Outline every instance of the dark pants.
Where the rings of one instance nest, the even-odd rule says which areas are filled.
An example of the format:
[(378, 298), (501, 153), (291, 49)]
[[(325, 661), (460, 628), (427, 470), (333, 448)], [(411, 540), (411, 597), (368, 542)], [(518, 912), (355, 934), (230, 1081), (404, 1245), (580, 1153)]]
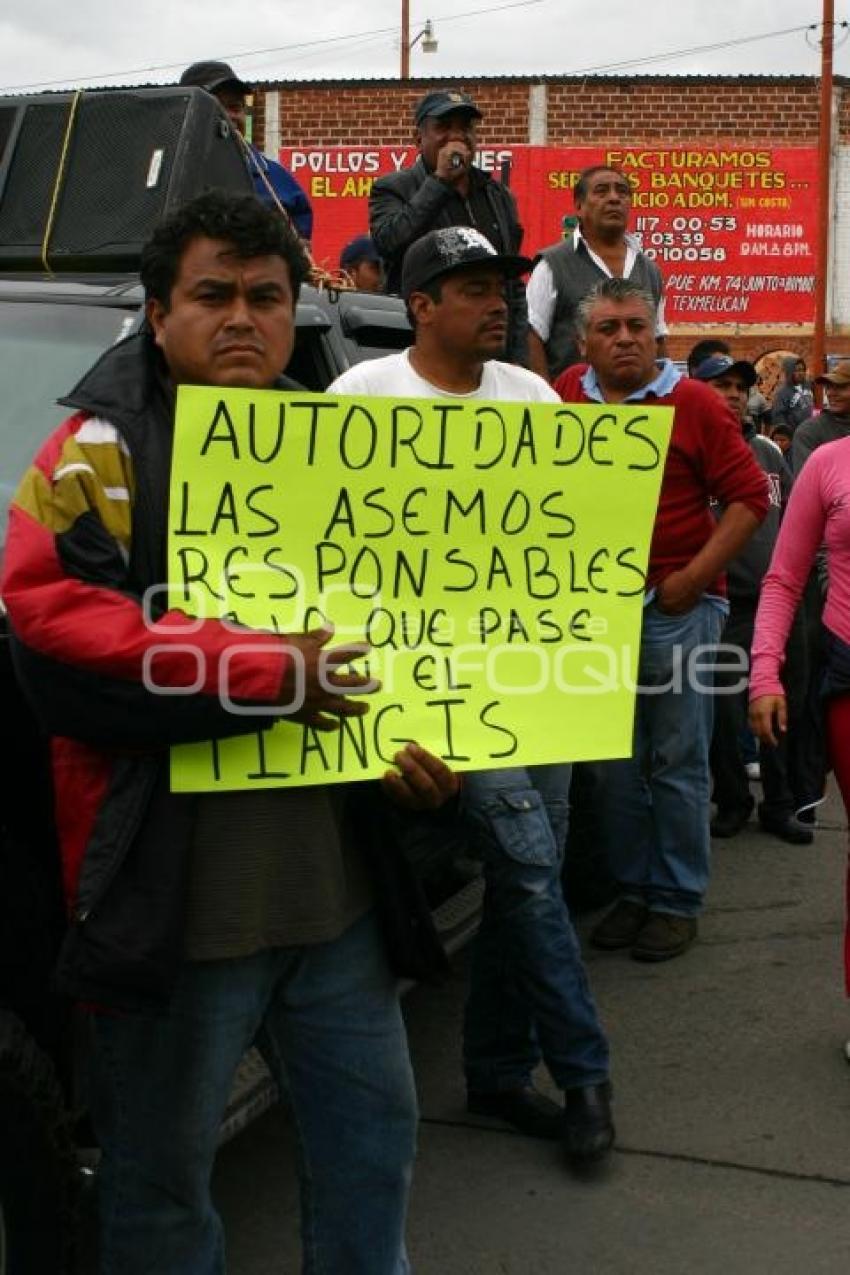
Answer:
[(795, 791), (798, 807), (812, 804), (822, 799), (829, 765), (826, 738), (825, 708), (821, 693), (823, 676), (823, 647), (825, 631), (822, 624), (823, 595), (817, 572), (813, 570), (805, 590), (797, 619), (804, 626), (806, 647), (808, 657), (801, 683), (802, 688), (799, 721), (790, 741), (792, 770), (798, 782)]
[[(834, 772), (842, 797), (846, 813), (850, 816), (850, 695), (843, 694), (830, 699), (825, 706), (825, 715), (830, 756)], [(848, 859), (848, 867), (845, 877), (845, 920), (844, 953), (845, 991), (850, 997), (850, 859)]]
[(559, 883), (568, 816), (569, 766), (552, 765), (468, 773), (464, 779), (463, 806), (484, 865), (485, 889), (482, 920), (473, 950), (470, 986), (464, 1021), (464, 1070), (470, 1090), (497, 1092), (525, 1086), (542, 1057), (556, 1085), (562, 1089), (595, 1085), (609, 1078), (608, 1046), (589, 987), (578, 942)]
[(225, 1275), (223, 1227), (210, 1193), (210, 1180), (220, 1126), (237, 1067), (247, 1047), (256, 1040), (291, 1106), (299, 1150), (304, 1275), (409, 1275), (403, 1235), (415, 1144), (418, 1107), (395, 980), (389, 971), (374, 917), (367, 914), (330, 942), (267, 950), (242, 958), (186, 962), (169, 1006), (158, 1013), (93, 1014), (92, 1113), (103, 1154), (99, 1177), (102, 1275)]
[[(789, 730), (776, 747), (761, 745), (759, 751), (763, 797), (760, 809), (766, 816), (782, 820), (790, 816), (805, 799), (796, 765), (797, 749), (795, 737), (799, 731), (806, 679), (806, 636), (802, 619), (798, 614), (789, 637), (783, 676), (787, 699)], [(748, 695), (746, 688), (734, 694), (727, 691), (743, 676), (738, 672), (724, 670), (722, 659), (715, 668), (715, 712), (710, 761), (714, 783), (714, 799), (720, 813), (743, 811), (749, 806), (750, 794), (741, 741), (747, 724)], [(722, 639), (723, 645), (739, 647), (745, 654), (748, 670), (753, 637), (756, 603), (732, 600)]]

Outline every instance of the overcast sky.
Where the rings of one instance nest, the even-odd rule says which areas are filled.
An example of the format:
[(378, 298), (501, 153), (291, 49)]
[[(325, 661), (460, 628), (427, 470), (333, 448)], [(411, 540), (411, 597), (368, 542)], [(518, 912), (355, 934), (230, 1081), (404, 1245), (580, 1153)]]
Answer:
[[(247, 79), (314, 79), (398, 76), (401, 0), (325, 0), (315, 3), (303, 0), (132, 0), (0, 0), (0, 92), (19, 92), (41, 87), (174, 82), (185, 65), (202, 57), (226, 58)], [(428, 55), (417, 44), (412, 53), (411, 74), (429, 77), (516, 74), (819, 74), (821, 0), (580, 0), (411, 0), (411, 38), (430, 16), (440, 48)], [(850, 44), (838, 29), (835, 73), (850, 76)], [(837, 22), (850, 18), (850, 0), (835, 0)]]

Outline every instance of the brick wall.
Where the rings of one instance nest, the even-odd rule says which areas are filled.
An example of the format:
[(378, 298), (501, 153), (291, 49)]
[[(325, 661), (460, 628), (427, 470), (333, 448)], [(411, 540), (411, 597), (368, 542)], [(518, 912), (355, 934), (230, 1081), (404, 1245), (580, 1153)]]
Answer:
[[(280, 119), (282, 136), (288, 144), (303, 146), (356, 144), (393, 145), (406, 144), (412, 140), (414, 104), (434, 85), (431, 81), (411, 81), (406, 84), (393, 83), (280, 85)], [(480, 133), (482, 144), (527, 142), (529, 126), (528, 109), (529, 87), (527, 83), (500, 84), (492, 81), (474, 85), (473, 92), (484, 117)], [(261, 89), (255, 96), (255, 120), (258, 136), (262, 137), (262, 93)]]
[(811, 142), (817, 136), (819, 98), (818, 83), (768, 83), (762, 86), (740, 81), (713, 83), (691, 80), (681, 83), (628, 81), (579, 84), (573, 82), (549, 85), (549, 144), (578, 144), (622, 138), (635, 143), (724, 139), (751, 144), (755, 142), (789, 143)]
[[(264, 92), (278, 92), (281, 140), (296, 147), (355, 144), (398, 145), (411, 141), (413, 105), (427, 92), (440, 86), (469, 90), (484, 114), (479, 133), (482, 146), (529, 142), (531, 90), (545, 91), (547, 142), (552, 145), (579, 145), (618, 141), (637, 144), (713, 143), (813, 145), (817, 143), (820, 89), (815, 77), (596, 77), (514, 77), (479, 79), (433, 79), (270, 83), (258, 88), (254, 106), (255, 140), (264, 145)], [(837, 76), (835, 84), (841, 163), (837, 171), (832, 280), (838, 294), (837, 316), (842, 324), (850, 324), (850, 133), (850, 80)], [(738, 352), (754, 359), (779, 347), (811, 359), (813, 339), (807, 330), (742, 332), (729, 328)], [(684, 357), (696, 337), (692, 326), (685, 335), (673, 334), (669, 351), (674, 358)], [(850, 355), (850, 336), (832, 334), (829, 350)], [(840, 282), (846, 265), (848, 283)]]
[[(748, 143), (814, 143), (818, 132), (819, 84), (814, 77), (755, 77), (592, 77), (419, 80), (331, 81), (272, 83), (259, 87), (255, 101), (256, 138), (263, 141), (263, 93), (272, 89), (279, 92), (282, 135), (290, 145), (401, 144), (410, 140), (413, 105), (424, 93), (439, 85), (465, 88), (473, 94), (484, 115), (480, 136), (484, 145), (529, 141), (529, 94), (533, 84), (545, 84), (548, 108), (547, 129), (549, 143), (578, 145), (618, 139), (636, 143), (729, 140)], [(850, 142), (850, 84), (837, 80), (839, 137)]]
[(837, 94), (838, 98), (838, 136), (841, 141), (850, 141), (850, 84), (841, 83), (838, 88)]
[[(743, 329), (713, 324), (706, 325), (704, 331), (696, 323), (685, 332), (673, 333), (667, 340), (668, 355), (675, 360), (683, 360), (702, 335), (716, 336), (727, 340), (733, 348), (737, 357), (756, 363), (768, 354), (800, 355), (811, 367), (813, 359), (813, 338), (810, 332), (788, 329), (753, 333)], [(850, 337), (835, 335), (829, 337), (827, 345), (828, 353), (850, 356)]]

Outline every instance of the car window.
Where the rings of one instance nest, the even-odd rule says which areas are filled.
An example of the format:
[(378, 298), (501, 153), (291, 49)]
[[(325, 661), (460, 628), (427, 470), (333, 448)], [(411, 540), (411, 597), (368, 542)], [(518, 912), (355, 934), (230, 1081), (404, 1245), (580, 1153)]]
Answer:
[(290, 361), (285, 370), (286, 376), (294, 380), (306, 389), (317, 392), (324, 390), (339, 373), (338, 362), (341, 356), (338, 350), (334, 359), (334, 349), (328, 329), (299, 326), (296, 332), (296, 341)]
[[(128, 296), (125, 304), (112, 305), (63, 302), (53, 297), (39, 303), (18, 298), (0, 301), (0, 561), (5, 540), (8, 507), (21, 478), (41, 442), (69, 413), (55, 402), (69, 391), (103, 351), (135, 327), (139, 317), (138, 302)], [(384, 297), (378, 305), (357, 295), (325, 297), (305, 287), (299, 306), (296, 346), (286, 373), (309, 390), (321, 391), (348, 366), (363, 359), (379, 357), (410, 344), (412, 336), (401, 301)]]
[(377, 300), (373, 297), (365, 298), (360, 294), (355, 293), (347, 296), (340, 295), (339, 303), (342, 333), (347, 353), (351, 362), (382, 357), (408, 347), (413, 342), (413, 332), (408, 320), (404, 305), (396, 297), (382, 297)]
[(8, 506), (21, 478), (41, 442), (69, 413), (55, 403), (57, 398), (68, 393), (103, 350), (126, 333), (135, 321), (135, 312), (111, 306), (55, 305), (0, 301), (0, 500), (0, 556), (5, 539)]

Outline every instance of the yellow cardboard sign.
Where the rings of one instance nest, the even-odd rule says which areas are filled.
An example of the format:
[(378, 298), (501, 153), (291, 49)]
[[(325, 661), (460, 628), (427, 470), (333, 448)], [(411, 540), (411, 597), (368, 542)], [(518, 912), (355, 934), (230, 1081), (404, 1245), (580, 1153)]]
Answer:
[(301, 632), (330, 619), (336, 626), (335, 644), (365, 638), (373, 645), (367, 667), (383, 684), (365, 717), (344, 721), (338, 733), (323, 733), (282, 718), (247, 735), (172, 749), (172, 788), (181, 792), (354, 781), (382, 775), (406, 740), (415, 740), (460, 771), (629, 755), (646, 565), (673, 411), (637, 403), (619, 406), (347, 397), (306, 393), (185, 387), (179, 390), (169, 516), (169, 580), (172, 604), (194, 615), (216, 616), (274, 633)]

